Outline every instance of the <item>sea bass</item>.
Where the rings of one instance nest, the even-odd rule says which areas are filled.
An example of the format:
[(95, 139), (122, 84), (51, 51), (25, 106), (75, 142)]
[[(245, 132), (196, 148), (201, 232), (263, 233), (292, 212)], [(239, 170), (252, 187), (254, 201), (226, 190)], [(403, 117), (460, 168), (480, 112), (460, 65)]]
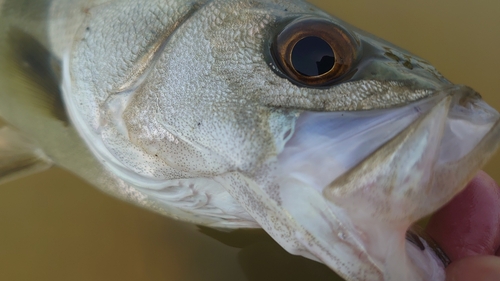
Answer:
[(0, 21), (0, 115), (8, 124), (0, 129), (0, 181), (10, 180), (58, 165), (78, 175), (109, 194), (176, 219), (217, 228), (263, 228), (287, 251), (324, 263), (348, 280), (444, 280), (445, 258), (425, 240), (411, 235), (406, 239), (408, 229), (414, 222), (438, 209), (462, 189), (498, 146), (500, 138), (499, 114), (484, 102), (474, 90), (450, 82), (425, 60), (358, 29), (302, 1), (280, 0), (215, 0), (209, 1), (163, 0), (138, 1), (126, 0), (44, 0), (35, 2), (2, 0)]

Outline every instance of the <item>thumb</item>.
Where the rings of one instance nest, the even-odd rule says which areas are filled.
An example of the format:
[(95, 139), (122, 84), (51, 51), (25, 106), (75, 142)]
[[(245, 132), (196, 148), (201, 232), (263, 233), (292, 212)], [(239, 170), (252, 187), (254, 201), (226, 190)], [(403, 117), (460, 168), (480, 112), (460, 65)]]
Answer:
[(446, 281), (496, 281), (500, 280), (500, 258), (493, 256), (474, 256), (465, 258), (452, 262), (446, 269)]

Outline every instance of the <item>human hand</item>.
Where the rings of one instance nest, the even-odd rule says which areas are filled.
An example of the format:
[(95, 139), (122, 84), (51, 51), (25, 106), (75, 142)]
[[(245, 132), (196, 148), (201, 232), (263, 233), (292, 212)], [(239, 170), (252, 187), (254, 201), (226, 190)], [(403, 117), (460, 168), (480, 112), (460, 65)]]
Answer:
[(447, 268), (447, 281), (479, 281), (500, 280), (500, 187), (485, 173), (480, 171), (477, 175), (468, 185), (465, 190), (458, 195), (449, 203), (436, 213), (431, 219), (426, 230), (429, 235), (437, 242), (452, 262)]

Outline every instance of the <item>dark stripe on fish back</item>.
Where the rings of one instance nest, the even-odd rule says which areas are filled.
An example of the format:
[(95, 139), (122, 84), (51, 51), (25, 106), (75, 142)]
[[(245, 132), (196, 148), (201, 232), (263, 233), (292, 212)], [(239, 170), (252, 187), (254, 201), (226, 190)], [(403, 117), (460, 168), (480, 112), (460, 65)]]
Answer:
[[(60, 64), (42, 44), (29, 34), (18, 28), (12, 27), (7, 32), (5, 47), (5, 56), (8, 61), (8, 68), (4, 71), (18, 71), (17, 75), (22, 77), (25, 81), (27, 90), (16, 92), (10, 94), (17, 95), (27, 95), (22, 100), (42, 109), (55, 118), (68, 124), (69, 120), (65, 110), (59, 85), (60, 85)], [(29, 91), (29, 89), (37, 89), (37, 91)]]
[(68, 124), (69, 120), (66, 114), (62, 100), (61, 92), (59, 88), (60, 82), (60, 64), (47, 49), (48, 44), (48, 18), (49, 10), (52, 0), (5, 0), (0, 10), (0, 64), (0, 71), (5, 81), (0, 81), (0, 83), (9, 83), (8, 95), (15, 96), (12, 100), (16, 102), (28, 104), (43, 111), (44, 113)]
[(47, 35), (48, 33), (47, 28), (49, 9), (53, 0), (4, 0), (1, 8), (0, 6), (0, 13), (1, 25), (8, 26), (15, 26), (31, 34), (44, 45), (47, 46), (48, 39)]

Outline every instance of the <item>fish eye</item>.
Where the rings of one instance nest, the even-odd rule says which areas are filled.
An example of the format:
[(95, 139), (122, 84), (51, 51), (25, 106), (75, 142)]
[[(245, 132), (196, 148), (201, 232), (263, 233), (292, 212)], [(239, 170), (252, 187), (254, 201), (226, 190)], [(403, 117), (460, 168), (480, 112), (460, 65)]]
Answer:
[(322, 86), (334, 83), (344, 76), (351, 68), (355, 59), (357, 46), (350, 34), (339, 26), (325, 19), (318, 19), (304, 18), (293, 21), (286, 26), (275, 38), (271, 48), (275, 62), (288, 77), (293, 82), (307, 86)]

